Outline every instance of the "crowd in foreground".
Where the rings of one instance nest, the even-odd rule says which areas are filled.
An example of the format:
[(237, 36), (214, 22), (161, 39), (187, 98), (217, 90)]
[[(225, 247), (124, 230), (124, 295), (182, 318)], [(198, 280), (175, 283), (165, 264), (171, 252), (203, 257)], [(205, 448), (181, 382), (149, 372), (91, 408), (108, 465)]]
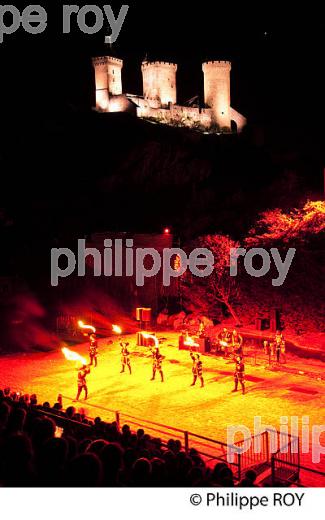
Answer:
[[(208, 467), (197, 451), (192, 449), (185, 453), (180, 441), (171, 439), (165, 445), (160, 439), (151, 437), (141, 429), (134, 433), (127, 424), (120, 429), (117, 423), (105, 423), (98, 417), (91, 421), (71, 406), (64, 411), (60, 402), (55, 403), (52, 408), (48, 402), (38, 404), (36, 395), (20, 395), (7, 388), (0, 391), (0, 485), (10, 487), (24, 486), (55, 487), (67, 486), (82, 487), (108, 486), (169, 487), (207, 486), (228, 487), (235, 486), (234, 475), (227, 463), (219, 462), (212, 468)], [(244, 487), (255, 487), (256, 473), (250, 469), (238, 485)]]

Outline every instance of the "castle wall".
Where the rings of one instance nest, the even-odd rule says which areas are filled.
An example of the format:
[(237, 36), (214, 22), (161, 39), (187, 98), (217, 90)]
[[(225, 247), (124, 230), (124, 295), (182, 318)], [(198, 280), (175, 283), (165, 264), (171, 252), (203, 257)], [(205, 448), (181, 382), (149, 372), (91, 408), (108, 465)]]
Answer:
[(157, 108), (161, 106), (167, 106), (170, 104), (176, 104), (177, 95), (176, 82), (176, 77), (177, 65), (175, 64), (164, 62), (142, 62), (143, 88), (143, 92), (144, 98), (148, 100), (152, 108)]
[(247, 120), (244, 116), (234, 109), (232, 108), (230, 108), (230, 116), (231, 120), (235, 122), (237, 127), (237, 131), (240, 132), (241, 132), (246, 125), (247, 124)]
[(213, 61), (209, 62), (203, 63), (202, 69), (204, 74), (204, 90), (205, 104), (212, 109), (214, 122), (222, 129), (225, 128), (230, 128), (231, 124), (230, 109), (230, 79), (231, 63), (224, 61)]
[(139, 100), (138, 104), (137, 113), (138, 117), (149, 118), (155, 119), (159, 122), (176, 126), (186, 126), (191, 128), (200, 127), (207, 129), (212, 125), (212, 111), (209, 109), (202, 109), (191, 107), (184, 107), (177, 105), (171, 105), (170, 108), (152, 108), (149, 104), (147, 100)]

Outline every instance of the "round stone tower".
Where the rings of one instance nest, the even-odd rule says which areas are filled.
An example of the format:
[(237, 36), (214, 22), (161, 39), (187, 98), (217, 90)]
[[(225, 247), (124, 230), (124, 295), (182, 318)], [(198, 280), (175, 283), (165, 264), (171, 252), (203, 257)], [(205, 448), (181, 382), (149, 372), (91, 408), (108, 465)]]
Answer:
[(100, 110), (107, 111), (109, 107), (109, 95), (122, 95), (122, 75), (123, 61), (114, 57), (105, 56), (107, 57), (93, 58), (93, 64), (95, 71), (96, 93), (96, 108)]
[(177, 65), (172, 63), (155, 61), (153, 62), (144, 61), (142, 64), (143, 86), (143, 92), (144, 98), (148, 100), (151, 107), (154, 108), (165, 107), (170, 104), (176, 104), (177, 95), (176, 82), (176, 77)]
[(120, 95), (123, 93), (122, 84), (122, 76), (123, 60), (118, 59), (113, 57), (107, 57), (107, 63), (108, 85), (109, 93), (112, 95)]
[(203, 63), (202, 69), (204, 74), (204, 92), (205, 104), (212, 109), (213, 121), (221, 128), (231, 128), (230, 109), (230, 80), (231, 62), (227, 61), (210, 61)]

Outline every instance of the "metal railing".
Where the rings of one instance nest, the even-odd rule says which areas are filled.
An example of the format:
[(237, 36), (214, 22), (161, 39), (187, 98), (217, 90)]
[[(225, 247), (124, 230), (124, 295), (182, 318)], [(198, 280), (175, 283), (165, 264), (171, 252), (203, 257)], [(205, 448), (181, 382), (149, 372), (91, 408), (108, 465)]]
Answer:
[(240, 479), (246, 470), (250, 468), (253, 468), (261, 471), (264, 466), (267, 467), (270, 463), (270, 459), (269, 455), (270, 451), (270, 442), (269, 433), (266, 429), (265, 431), (251, 437), (251, 438), (238, 441), (234, 443), (236, 448), (240, 450), (235, 452), (235, 460), (238, 466), (238, 478)]
[(278, 482), (289, 484), (294, 482), (298, 482), (300, 478), (300, 442), (298, 437), (288, 435), (289, 438), (287, 443), (282, 445), (271, 457), (271, 463), (272, 485), (274, 485)]
[[(299, 438), (290, 434), (271, 429), (266, 430), (251, 437), (234, 443), (235, 447), (240, 451), (235, 452), (235, 460), (239, 468), (238, 473), (240, 479), (247, 469), (254, 469), (259, 475), (270, 468), (273, 476), (279, 475), (278, 481), (285, 477), (288, 482), (297, 480), (297, 471), (299, 479), (300, 453), (300, 449)], [(295, 470), (288, 470), (290, 463), (292, 469), (295, 465)]]

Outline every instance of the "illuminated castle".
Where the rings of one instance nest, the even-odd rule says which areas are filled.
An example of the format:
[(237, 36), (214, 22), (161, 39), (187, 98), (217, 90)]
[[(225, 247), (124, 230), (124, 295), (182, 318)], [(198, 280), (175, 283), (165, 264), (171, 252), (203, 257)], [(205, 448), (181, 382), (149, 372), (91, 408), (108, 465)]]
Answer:
[(227, 61), (210, 61), (202, 64), (204, 79), (204, 107), (199, 106), (197, 96), (183, 106), (177, 105), (177, 92), (176, 79), (177, 65), (173, 63), (147, 60), (142, 62), (143, 96), (123, 93), (122, 82), (122, 76), (123, 60), (107, 56), (93, 59), (96, 87), (96, 110), (104, 112), (134, 112), (137, 116), (176, 126), (185, 126), (203, 130), (234, 131), (241, 131), (247, 122), (245, 118), (230, 106), (230, 81), (231, 63)]

